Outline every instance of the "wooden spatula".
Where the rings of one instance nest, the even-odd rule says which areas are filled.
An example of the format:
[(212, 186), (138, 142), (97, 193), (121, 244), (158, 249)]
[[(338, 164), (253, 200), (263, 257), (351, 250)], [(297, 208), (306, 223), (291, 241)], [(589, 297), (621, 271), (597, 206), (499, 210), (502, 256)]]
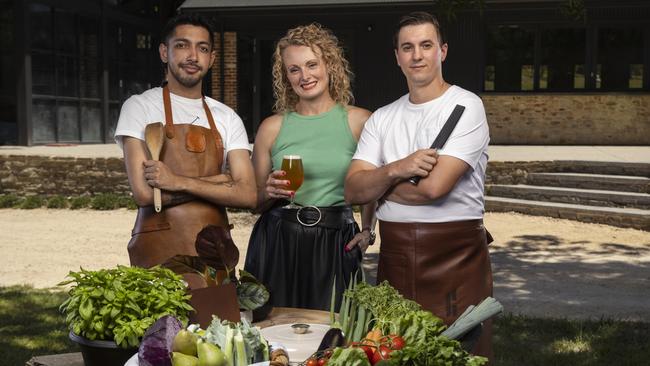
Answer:
[[(164, 129), (162, 123), (158, 122), (159, 123), (152, 123), (147, 125), (145, 131), (145, 142), (153, 160), (158, 161), (160, 156), (160, 152), (161, 152), (164, 141)], [(154, 188), (154, 204), (156, 213), (161, 211), (161, 192), (159, 188)]]

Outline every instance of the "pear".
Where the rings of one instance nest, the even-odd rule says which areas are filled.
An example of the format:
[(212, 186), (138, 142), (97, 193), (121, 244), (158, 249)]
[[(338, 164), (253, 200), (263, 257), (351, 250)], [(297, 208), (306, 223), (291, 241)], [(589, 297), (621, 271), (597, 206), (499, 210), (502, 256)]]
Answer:
[(197, 336), (187, 330), (183, 329), (178, 332), (174, 338), (172, 345), (172, 351), (182, 353), (186, 355), (195, 356), (197, 355)]
[(178, 352), (172, 352), (172, 366), (196, 366), (200, 363), (199, 362), (198, 358), (193, 356), (188, 355)]
[(197, 344), (198, 356), (198, 366), (226, 366), (227, 362), (224, 354), (219, 347), (209, 342), (203, 340), (199, 340)]

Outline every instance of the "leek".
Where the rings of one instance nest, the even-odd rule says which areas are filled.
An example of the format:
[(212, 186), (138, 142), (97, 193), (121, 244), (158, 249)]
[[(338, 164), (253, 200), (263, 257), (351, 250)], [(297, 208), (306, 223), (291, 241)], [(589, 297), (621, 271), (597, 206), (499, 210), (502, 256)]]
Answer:
[(503, 311), (503, 306), (495, 299), (491, 297), (488, 297), (475, 307), (470, 305), (457, 320), (444, 331), (440, 335), (453, 339), (458, 339), (482, 322)]

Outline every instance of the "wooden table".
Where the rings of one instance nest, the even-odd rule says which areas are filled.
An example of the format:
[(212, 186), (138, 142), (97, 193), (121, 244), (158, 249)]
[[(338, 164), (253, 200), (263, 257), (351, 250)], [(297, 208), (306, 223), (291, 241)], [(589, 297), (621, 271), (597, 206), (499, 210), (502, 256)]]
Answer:
[[(262, 328), (268, 327), (274, 325), (300, 323), (329, 324), (329, 312), (317, 310), (278, 307), (273, 309), (266, 320), (253, 324)], [(50, 355), (34, 357), (27, 362), (25, 366), (84, 366), (83, 360), (80, 352), (75, 353), (71, 353), (54, 355)]]

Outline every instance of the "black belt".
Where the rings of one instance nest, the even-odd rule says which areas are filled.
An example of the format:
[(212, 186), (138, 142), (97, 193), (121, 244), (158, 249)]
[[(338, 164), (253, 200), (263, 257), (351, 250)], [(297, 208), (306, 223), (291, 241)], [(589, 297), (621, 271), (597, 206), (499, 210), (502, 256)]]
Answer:
[(283, 220), (309, 227), (315, 226), (338, 229), (345, 225), (355, 223), (352, 207), (348, 206), (336, 206), (326, 207), (306, 206), (296, 209), (287, 209), (280, 207), (273, 208), (269, 213)]

